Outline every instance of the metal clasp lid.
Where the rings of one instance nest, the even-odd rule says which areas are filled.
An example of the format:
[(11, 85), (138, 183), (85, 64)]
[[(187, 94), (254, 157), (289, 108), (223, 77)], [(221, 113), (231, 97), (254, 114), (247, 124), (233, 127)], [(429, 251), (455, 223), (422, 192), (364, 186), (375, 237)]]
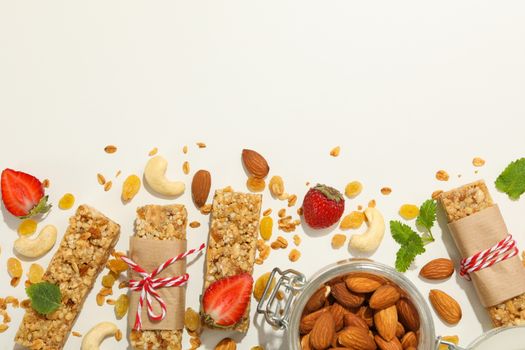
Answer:
[[(271, 273), (261, 298), (257, 306), (257, 313), (264, 314), (266, 321), (271, 325), (279, 329), (285, 329), (288, 327), (291, 310), (291, 304), (296, 295), (303, 290), (306, 284), (306, 279), (304, 275), (296, 270), (290, 269), (282, 271), (278, 268), (274, 268)], [(284, 303), (277, 298), (278, 294), (281, 289), (284, 293)], [(272, 291), (271, 286), (276, 274), (280, 275)]]
[(448, 349), (449, 350), (468, 350), (455, 344), (448, 341), (442, 339), (440, 335), (437, 339), (436, 344), (436, 349), (438, 349), (440, 345), (447, 345)]

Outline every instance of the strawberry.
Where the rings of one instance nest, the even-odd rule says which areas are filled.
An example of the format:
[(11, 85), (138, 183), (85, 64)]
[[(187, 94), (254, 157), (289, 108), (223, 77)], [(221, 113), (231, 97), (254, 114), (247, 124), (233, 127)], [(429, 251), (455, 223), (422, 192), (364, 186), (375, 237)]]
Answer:
[(209, 286), (206, 290), (203, 296), (202, 301), (205, 322), (210, 325), (216, 327), (230, 327), (236, 324), (242, 319), (247, 308), (250, 302), (251, 290), (252, 292), (253, 279), (251, 275), (246, 272), (236, 275), (220, 279)]
[(302, 207), (305, 221), (311, 228), (318, 229), (326, 228), (338, 222), (342, 215), (344, 210), (344, 199), (341, 193), (337, 190), (331, 187), (319, 184), (314, 187), (309, 189), (304, 198)]
[(33, 176), (25, 173), (6, 168), (1, 175), (1, 188), (2, 198), (5, 208), (12, 214), (20, 218), (25, 218), (49, 211), (51, 205), (47, 203), (48, 196), (44, 196), (44, 188), (41, 182)]

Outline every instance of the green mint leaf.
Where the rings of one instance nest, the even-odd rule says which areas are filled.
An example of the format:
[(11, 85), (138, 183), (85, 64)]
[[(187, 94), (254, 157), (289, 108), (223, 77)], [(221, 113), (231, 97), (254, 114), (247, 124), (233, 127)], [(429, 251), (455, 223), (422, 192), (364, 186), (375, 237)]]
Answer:
[(396, 259), (395, 266), (398, 271), (402, 272), (406, 272), (414, 260), (416, 256), (425, 252), (425, 247), (424, 249), (423, 243), (420, 237), (416, 235), (413, 240), (412, 240), (406, 244), (401, 246), (396, 255)]
[(506, 168), (498, 177), (495, 182), (496, 188), (500, 191), (504, 192), (508, 195), (510, 199), (515, 200), (519, 199), (521, 195), (525, 192), (525, 158), (521, 158), (510, 163)]
[(41, 314), (46, 315), (51, 313), (60, 307), (61, 303), (61, 294), (60, 290), (58, 286), (47, 282), (38, 282), (40, 283), (33, 284), (26, 288), (26, 292), (31, 300), (31, 305), (34, 310)]
[(395, 241), (401, 245), (407, 244), (408, 242), (412, 240), (414, 236), (419, 237), (417, 233), (414, 231), (407, 225), (396, 220), (390, 221), (390, 226), (391, 234)]
[(430, 231), (434, 224), (436, 219), (436, 211), (437, 205), (435, 200), (429, 199), (422, 204), (420, 208), (419, 214), (416, 220), (416, 224), (425, 228)]

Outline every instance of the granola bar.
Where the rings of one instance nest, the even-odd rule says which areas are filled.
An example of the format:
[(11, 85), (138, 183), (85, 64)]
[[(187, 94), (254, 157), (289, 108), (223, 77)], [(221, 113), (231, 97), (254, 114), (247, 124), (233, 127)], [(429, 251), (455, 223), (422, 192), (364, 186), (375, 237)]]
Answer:
[[(204, 290), (211, 284), (217, 280), (244, 272), (252, 274), (255, 258), (258, 229), (262, 200), (262, 195), (234, 192), (231, 187), (220, 190), (216, 190), (211, 215), (210, 231), (207, 251)], [(241, 332), (246, 332), (249, 326), (249, 305), (244, 316), (232, 329)]]
[[(493, 201), (484, 182), (485, 181), (477, 181), (456, 189), (441, 194), (440, 200), (447, 216), (448, 222), (453, 222), (481, 211), (494, 205)], [(525, 324), (525, 293), (510, 299), (505, 302), (488, 308), (491, 319), (495, 327)]]
[[(168, 205), (164, 206), (156, 205), (148, 205), (137, 209), (137, 218), (135, 222), (135, 233), (136, 237), (161, 240), (186, 240), (187, 211), (183, 205)], [(131, 344), (134, 349), (156, 349), (181, 350), (182, 334), (182, 330), (144, 330), (140, 331), (132, 330), (130, 336)]]
[(55, 350), (63, 348), (74, 323), (80, 312), (84, 302), (98, 275), (104, 267), (111, 251), (119, 238), (120, 226), (106, 217), (95, 209), (85, 205), (80, 205), (74, 216), (70, 218), (69, 225), (57, 251), (53, 257), (44, 275), (42, 280), (58, 285), (62, 296), (61, 306), (54, 312), (45, 316), (39, 314), (31, 308), (27, 308), (26, 312), (15, 338), (18, 344), (34, 349)]

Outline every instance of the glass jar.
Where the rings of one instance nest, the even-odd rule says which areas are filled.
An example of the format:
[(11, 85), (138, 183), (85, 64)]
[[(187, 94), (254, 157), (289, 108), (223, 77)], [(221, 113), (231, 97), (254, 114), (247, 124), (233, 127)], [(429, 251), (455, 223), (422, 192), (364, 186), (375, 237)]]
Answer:
[[(273, 270), (269, 282), (276, 276), (277, 282), (270, 294), (270, 284), (267, 285), (257, 308), (257, 312), (265, 315), (266, 321), (274, 327), (285, 330), (284, 341), (289, 345), (289, 350), (301, 350), (299, 330), (300, 321), (303, 309), (310, 298), (319, 288), (323, 284), (339, 276), (354, 272), (364, 272), (381, 276), (390, 280), (407, 293), (408, 298), (414, 305), (419, 315), (420, 320), (419, 339), (418, 349), (434, 349), (437, 345), (432, 315), (426, 302), (413, 283), (404, 276), (389, 266), (366, 259), (347, 259), (324, 267), (307, 281), (304, 275), (294, 270), (281, 271), (277, 268)], [(284, 291), (285, 295), (283, 302), (277, 299), (277, 291)]]

